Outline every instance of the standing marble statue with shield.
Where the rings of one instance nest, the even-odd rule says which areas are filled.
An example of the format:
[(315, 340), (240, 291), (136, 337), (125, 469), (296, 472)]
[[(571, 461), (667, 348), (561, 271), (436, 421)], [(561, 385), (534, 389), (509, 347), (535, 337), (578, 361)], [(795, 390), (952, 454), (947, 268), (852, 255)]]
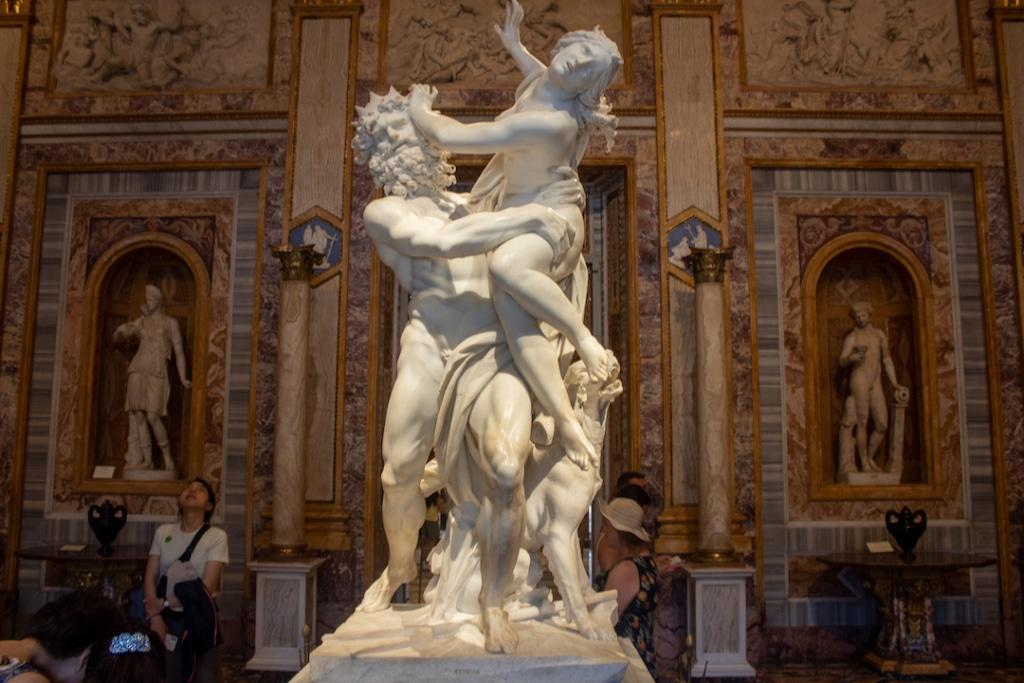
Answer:
[[(139, 345), (128, 367), (125, 407), (129, 417), (129, 433), (125, 469), (127, 478), (146, 478), (131, 472), (142, 470), (162, 470), (173, 475), (174, 465), (170, 447), (170, 439), (162, 418), (167, 417), (167, 409), (171, 388), (167, 365), (173, 354), (178, 377), (186, 390), (192, 386), (186, 374), (186, 364), (181, 331), (178, 321), (164, 311), (164, 293), (157, 287), (148, 283), (145, 288), (145, 300), (139, 318), (119, 326), (114, 332), (114, 344), (120, 344), (130, 338), (137, 338)], [(154, 467), (152, 445), (154, 438), (160, 451), (162, 467)]]

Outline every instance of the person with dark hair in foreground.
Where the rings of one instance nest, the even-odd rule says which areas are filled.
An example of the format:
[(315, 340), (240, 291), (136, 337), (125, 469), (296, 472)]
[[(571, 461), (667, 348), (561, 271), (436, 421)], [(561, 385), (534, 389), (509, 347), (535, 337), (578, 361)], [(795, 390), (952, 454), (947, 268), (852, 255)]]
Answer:
[(125, 621), (119, 631), (97, 643), (92, 649), (87, 662), (84, 683), (130, 683), (151, 682), (158, 683), (165, 679), (165, 657), (163, 644), (156, 633), (150, 630), (146, 623), (138, 620)]
[(0, 683), (83, 683), (87, 661), (95, 642), (121, 623), (122, 618), (118, 605), (94, 591), (75, 591), (43, 606), (31, 619), (24, 638), (20, 640), (0, 641)]

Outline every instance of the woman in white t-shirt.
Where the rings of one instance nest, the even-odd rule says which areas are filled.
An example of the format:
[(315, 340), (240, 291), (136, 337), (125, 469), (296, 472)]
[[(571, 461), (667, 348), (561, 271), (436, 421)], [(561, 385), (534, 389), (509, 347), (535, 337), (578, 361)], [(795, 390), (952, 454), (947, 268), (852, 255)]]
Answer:
[[(210, 526), (198, 541), (192, 553), (188, 566), (176, 565), (168, 575), (168, 570), (186, 550), (199, 530), (211, 520), (216, 503), (216, 497), (211, 485), (199, 477), (191, 481), (178, 498), (180, 521), (159, 526), (154, 535), (144, 579), (145, 611), (151, 627), (164, 641), (167, 652), (167, 683), (181, 683), (182, 675), (180, 651), (177, 646), (183, 627), (183, 609), (174, 592), (174, 587), (179, 582), (199, 577), (214, 598), (219, 594), (223, 569), (229, 560), (227, 535), (222, 529)], [(193, 683), (217, 683), (221, 682), (220, 661), (220, 647), (214, 647), (199, 656)], [(167, 575), (166, 598), (157, 597), (157, 589), (159, 578)]]

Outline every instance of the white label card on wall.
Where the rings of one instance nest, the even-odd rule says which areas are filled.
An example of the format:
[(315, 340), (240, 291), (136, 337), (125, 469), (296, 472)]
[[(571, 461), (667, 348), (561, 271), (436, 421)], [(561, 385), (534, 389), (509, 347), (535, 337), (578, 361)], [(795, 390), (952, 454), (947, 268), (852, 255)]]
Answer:
[(869, 553), (886, 553), (895, 552), (895, 550), (888, 541), (876, 541), (872, 542), (867, 542), (866, 545)]
[(95, 466), (93, 473), (93, 479), (113, 479), (115, 471), (115, 466)]

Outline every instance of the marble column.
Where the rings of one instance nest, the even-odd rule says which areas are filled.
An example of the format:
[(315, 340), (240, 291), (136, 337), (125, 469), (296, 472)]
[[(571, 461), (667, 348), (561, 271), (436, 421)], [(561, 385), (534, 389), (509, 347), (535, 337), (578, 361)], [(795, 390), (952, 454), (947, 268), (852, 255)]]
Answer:
[(278, 335), (277, 378), (277, 406), (275, 424), (272, 524), (271, 546), (280, 553), (297, 552), (305, 548), (305, 471), (307, 368), (309, 336), (310, 284), (313, 269), (323, 258), (311, 245), (278, 247), (272, 252), (282, 263)]
[(699, 231), (708, 237), (708, 244), (728, 244), (728, 225), (724, 184), (725, 170), (720, 34), (720, 0), (654, 0), (651, 4), (655, 58), (655, 88), (656, 94), (659, 185), (658, 208), (662, 242), (662, 334), (668, 345), (663, 354), (666, 382), (664, 388), (664, 507), (658, 519), (657, 552), (692, 554), (699, 546), (697, 460), (695, 390), (692, 320), (695, 303), (695, 283), (691, 272), (672, 259), (671, 248), (685, 241), (692, 247)]
[(724, 278), (726, 265), (732, 256), (732, 248), (693, 248), (686, 260), (694, 273), (696, 308), (696, 387), (698, 458), (697, 472), (699, 507), (698, 531), (699, 535), (698, 561), (726, 561), (734, 559), (735, 553), (730, 532), (732, 504), (731, 465), (729, 452), (728, 403), (729, 398), (726, 353)]

